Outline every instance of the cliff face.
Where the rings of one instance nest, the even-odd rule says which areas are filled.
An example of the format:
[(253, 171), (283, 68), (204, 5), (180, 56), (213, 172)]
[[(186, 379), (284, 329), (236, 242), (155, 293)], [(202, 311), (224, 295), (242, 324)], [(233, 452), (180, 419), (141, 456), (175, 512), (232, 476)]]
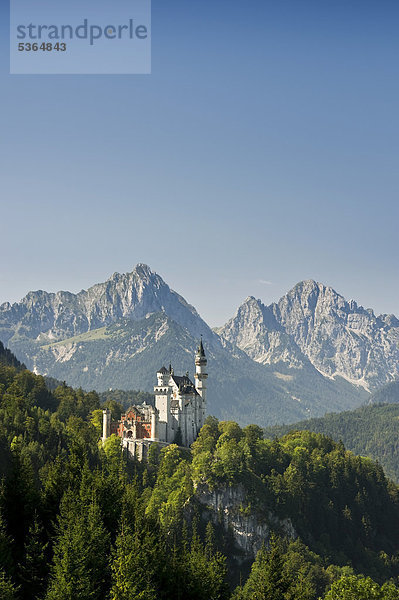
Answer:
[(235, 547), (232, 551), (231, 555), (238, 564), (249, 560), (253, 560), (263, 544), (268, 545), (272, 530), (277, 530), (287, 537), (295, 539), (297, 535), (290, 519), (280, 520), (270, 511), (261, 515), (245, 509), (247, 505), (247, 495), (243, 487), (239, 485), (211, 490), (207, 485), (201, 484), (196, 489), (195, 497), (215, 524), (222, 524), (226, 532), (230, 532), (235, 542)]
[(291, 368), (302, 368), (311, 364), (291, 336), (285, 331), (283, 326), (279, 323), (272, 309), (264, 305), (253, 297), (248, 297), (238, 309), (236, 314), (224, 327), (215, 329), (222, 338), (237, 346), (255, 361), (264, 364), (276, 364), (280, 362), (285, 364)]

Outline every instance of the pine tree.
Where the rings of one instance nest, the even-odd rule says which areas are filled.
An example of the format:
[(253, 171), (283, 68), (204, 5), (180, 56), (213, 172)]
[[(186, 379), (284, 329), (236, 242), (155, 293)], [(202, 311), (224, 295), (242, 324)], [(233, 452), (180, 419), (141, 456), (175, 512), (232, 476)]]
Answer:
[(47, 559), (47, 550), (48, 544), (44, 540), (45, 538), (43, 528), (36, 514), (35, 518), (29, 529), (25, 544), (25, 549), (23, 562), (19, 565), (18, 574), (21, 585), (21, 596), (27, 600), (34, 598), (42, 597), (45, 589), (48, 572)]
[(109, 542), (109, 536), (103, 525), (100, 509), (94, 498), (89, 504), (83, 503), (79, 496), (76, 501), (73, 492), (67, 491), (61, 503), (60, 514), (58, 520), (58, 533), (54, 549), (54, 557), (51, 572), (51, 580), (46, 600), (102, 600), (106, 594), (107, 561)]
[(209, 521), (206, 526), (205, 541), (205, 554), (207, 561), (207, 566), (208, 594), (209, 600), (217, 600), (229, 597), (229, 588), (226, 581), (227, 572), (226, 567), (226, 560), (225, 556), (215, 549), (215, 535), (212, 523)]
[(157, 561), (155, 555), (157, 550), (155, 537), (148, 531), (135, 531), (125, 522), (120, 533), (117, 538), (113, 559), (111, 565), (112, 577), (111, 600), (157, 600), (157, 596), (155, 583), (156, 579), (155, 572)]
[(250, 576), (239, 597), (245, 600), (285, 600), (287, 591), (289, 590), (290, 583), (284, 574), (283, 567), (284, 565), (283, 556), (278, 539), (272, 535), (269, 550), (264, 547), (259, 551), (253, 564)]
[(12, 554), (13, 540), (7, 533), (3, 518), (0, 513), (0, 570), (2, 570), (8, 574), (12, 574), (14, 570), (14, 566)]
[(186, 569), (186, 593), (184, 597), (190, 600), (220, 600), (228, 598), (228, 589), (225, 577), (226, 577), (225, 558), (219, 553), (215, 551), (213, 542), (214, 538), (212, 526), (208, 524), (206, 535), (205, 547), (202, 543), (198, 531), (198, 523), (195, 517), (192, 524), (192, 534), (189, 554), (186, 550), (182, 555)]
[(0, 600), (17, 600), (17, 594), (18, 590), (8, 577), (7, 578), (4, 572), (0, 570)]

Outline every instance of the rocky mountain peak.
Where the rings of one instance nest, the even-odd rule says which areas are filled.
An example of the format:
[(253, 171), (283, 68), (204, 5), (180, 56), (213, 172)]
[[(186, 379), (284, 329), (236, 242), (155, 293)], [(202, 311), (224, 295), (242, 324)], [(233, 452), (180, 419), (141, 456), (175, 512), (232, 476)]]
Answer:
[(319, 317), (324, 318), (328, 315), (334, 314), (334, 318), (343, 318), (349, 309), (348, 303), (332, 288), (323, 284), (311, 280), (307, 280), (299, 283), (295, 286), (284, 296), (280, 300), (274, 308), (274, 311), (279, 321), (284, 323), (284, 326), (290, 328), (292, 323), (293, 327), (300, 322), (315, 321)]
[(364, 308), (353, 301), (347, 302), (343, 297), (330, 287), (317, 284), (318, 293), (313, 285), (310, 294), (308, 286), (303, 286), (304, 294), (289, 294), (278, 302), (279, 321), (314, 365), (324, 374), (331, 376), (340, 375), (371, 390), (399, 375), (399, 349), (397, 344), (399, 331), (393, 319), (391, 327), (387, 327), (381, 318), (375, 316), (373, 310)]
[(138, 274), (139, 275), (150, 277), (153, 273), (151, 269), (147, 264), (143, 263), (139, 263), (134, 267), (133, 272)]
[(276, 318), (272, 308), (264, 305), (261, 301), (249, 296), (238, 309), (234, 317), (223, 327), (217, 330), (222, 338), (237, 346), (257, 362), (267, 364), (282, 362), (296, 368), (303, 365), (306, 361), (292, 340), (286, 334)]
[(251, 317), (253, 318), (257, 316), (262, 317), (262, 305), (261, 301), (256, 299), (252, 296), (248, 296), (244, 301), (238, 308), (235, 314), (235, 317), (240, 316)]
[(299, 282), (277, 302), (268, 307), (264, 306), (261, 301), (250, 297), (240, 306), (236, 315), (218, 332), (231, 343), (237, 345), (256, 361), (274, 363), (284, 360), (294, 366), (309, 361), (319, 372), (329, 377), (342, 377), (367, 389), (374, 389), (386, 382), (399, 378), (399, 321), (394, 315), (383, 315), (377, 318), (372, 309), (365, 309), (352, 300), (348, 302), (331, 287), (310, 279)]
[(276, 320), (272, 310), (263, 304), (260, 299), (256, 299), (252, 296), (248, 296), (237, 310), (233, 318), (222, 328), (220, 330), (225, 329), (227, 325), (242, 327), (243, 321), (248, 326), (255, 328), (261, 323), (270, 330), (271, 329), (280, 329), (278, 322)]
[(63, 339), (111, 324), (122, 318), (127, 318), (136, 321), (145, 318), (148, 314), (163, 313), (187, 329), (193, 335), (199, 337), (202, 333), (205, 340), (214, 339), (214, 335), (198, 314), (196, 310), (168, 286), (160, 276), (151, 270), (148, 265), (139, 262), (130, 273), (115, 273), (108, 279), (76, 294), (69, 292), (48, 293), (43, 291), (29, 292), (21, 302), (10, 305), (4, 304), (0, 313), (0, 336), (7, 343), (24, 323), (23, 335), (34, 340), (39, 336), (47, 336), (51, 339)]
[(320, 301), (325, 307), (329, 304), (338, 306), (342, 306), (346, 304), (346, 300), (331, 287), (315, 281), (313, 280), (305, 280), (298, 283), (285, 295), (281, 298), (278, 304), (290, 303), (291, 302), (300, 304), (305, 308), (314, 309)]

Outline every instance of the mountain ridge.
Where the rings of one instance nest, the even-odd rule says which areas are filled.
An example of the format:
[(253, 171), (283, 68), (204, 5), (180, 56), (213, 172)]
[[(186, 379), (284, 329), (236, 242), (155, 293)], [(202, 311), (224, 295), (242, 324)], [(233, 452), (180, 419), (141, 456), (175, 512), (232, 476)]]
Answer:
[[(107, 279), (75, 294), (64, 291), (49, 293), (42, 290), (28, 293), (19, 303), (0, 305), (0, 337), (31, 370), (87, 389), (94, 387), (99, 391), (111, 388), (151, 390), (155, 371), (164, 362), (173, 362), (178, 372), (193, 369), (193, 350), (202, 334), (209, 357), (210, 410), (222, 418), (232, 417), (244, 424), (258, 420), (260, 424), (288, 422), (323, 414), (328, 411), (354, 408), (366, 400), (368, 395), (360, 386), (371, 387), (368, 382), (362, 381), (363, 371), (377, 369), (376, 385), (385, 383), (398, 367), (399, 359), (386, 357), (387, 349), (396, 347), (395, 335), (399, 338), (399, 321), (393, 316), (378, 318), (352, 301), (348, 302), (331, 288), (310, 280), (298, 283), (276, 303), (267, 306), (250, 295), (225, 325), (212, 330), (191, 305), (145, 264), (140, 263), (128, 274), (115, 273)], [(359, 374), (358, 357), (374, 346), (381, 355), (377, 361), (366, 361)], [(348, 364), (340, 365), (347, 348), (352, 349)], [(354, 322), (360, 323), (366, 330), (355, 333)], [(347, 330), (347, 320), (351, 322), (351, 331)], [(381, 353), (384, 343), (388, 347)]]
[[(169, 287), (160, 276), (143, 263), (139, 263), (132, 272), (121, 274), (115, 273), (103, 283), (98, 283), (75, 294), (66, 291), (48, 292), (41, 290), (30, 292), (19, 302), (0, 304), (0, 336), (6, 344), (16, 331), (10, 327), (8, 331), (4, 323), (8, 316), (22, 320), (22, 328), (26, 321), (30, 321), (32, 331), (23, 331), (30, 339), (44, 333), (51, 340), (66, 334), (75, 335), (110, 324), (121, 318), (127, 317), (133, 320), (140, 320), (149, 313), (162, 312), (173, 312), (174, 316), (179, 315), (187, 328), (198, 337), (202, 334), (206, 339), (213, 336), (209, 327), (201, 318), (194, 307), (187, 302), (183, 297)], [(36, 310), (44, 304), (44, 311)]]

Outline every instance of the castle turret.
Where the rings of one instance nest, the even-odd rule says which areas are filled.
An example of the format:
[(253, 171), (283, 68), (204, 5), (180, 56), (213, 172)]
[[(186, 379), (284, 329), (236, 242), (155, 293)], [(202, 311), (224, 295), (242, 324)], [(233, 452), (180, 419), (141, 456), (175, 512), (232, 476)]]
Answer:
[(110, 437), (111, 425), (111, 412), (108, 408), (104, 410), (103, 411), (103, 432), (102, 439), (103, 441)]
[(155, 441), (158, 440), (158, 413), (156, 409), (152, 407), (151, 416), (151, 440)]
[(208, 377), (207, 370), (207, 362), (201, 336), (200, 345), (199, 343), (195, 357), (195, 386), (197, 391), (202, 398), (203, 402), (203, 409), (205, 414), (206, 406), (206, 381)]
[(169, 381), (170, 376), (171, 366), (169, 371), (163, 366), (157, 373), (157, 383), (158, 387), (160, 387), (167, 386)]
[(157, 372), (157, 384), (154, 388), (155, 400), (155, 407), (158, 413), (154, 431), (155, 438), (165, 441), (169, 441), (170, 419), (170, 405), (171, 399), (169, 382), (171, 375), (171, 366), (168, 371), (164, 366)]

